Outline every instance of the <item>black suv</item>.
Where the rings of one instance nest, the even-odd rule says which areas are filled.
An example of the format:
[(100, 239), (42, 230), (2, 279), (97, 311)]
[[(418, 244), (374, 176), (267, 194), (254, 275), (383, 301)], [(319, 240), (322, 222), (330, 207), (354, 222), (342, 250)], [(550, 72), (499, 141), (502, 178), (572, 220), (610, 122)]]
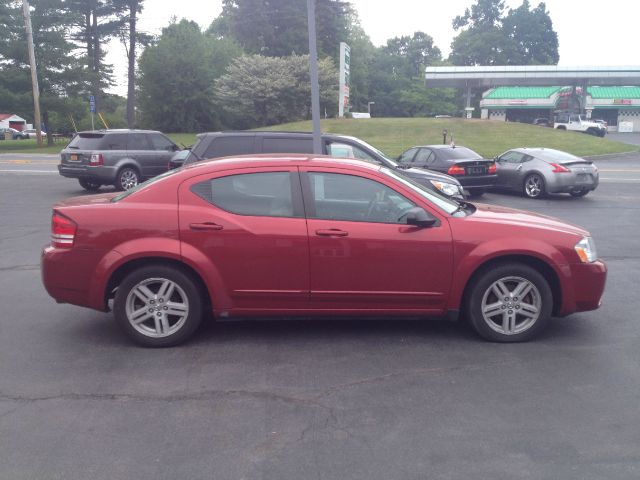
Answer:
[[(313, 137), (311, 133), (303, 132), (246, 131), (219, 132), (202, 133), (187, 155), (182, 154), (182, 160), (178, 154), (170, 163), (170, 169), (205, 159), (248, 154), (277, 153), (313, 153)], [(404, 169), (373, 146), (355, 137), (333, 134), (322, 134), (322, 153), (335, 157), (354, 158), (371, 162), (401, 172), (421, 184), (433, 190), (454, 198), (463, 198), (463, 191), (459, 181), (448, 175), (424, 169), (416, 168)]]
[(78, 133), (61, 153), (61, 162), (58, 168), (60, 175), (78, 179), (81, 186), (90, 191), (98, 190), (101, 185), (112, 184), (119, 190), (126, 190), (135, 186), (143, 180), (165, 172), (169, 161), (179, 147), (163, 134), (157, 131), (139, 130), (114, 130), (83, 131)]

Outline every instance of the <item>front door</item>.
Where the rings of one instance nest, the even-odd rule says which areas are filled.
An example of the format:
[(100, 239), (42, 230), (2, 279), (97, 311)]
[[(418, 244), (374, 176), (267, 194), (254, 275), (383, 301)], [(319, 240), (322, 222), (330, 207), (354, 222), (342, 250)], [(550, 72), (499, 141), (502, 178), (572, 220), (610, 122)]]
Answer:
[(347, 313), (381, 313), (406, 312), (435, 314), (443, 311), (451, 283), (452, 241), (448, 222), (444, 218), (433, 228), (420, 228), (406, 224), (403, 214), (417, 204), (410, 191), (397, 191), (379, 174), (373, 172), (369, 175), (354, 172), (344, 169), (322, 169), (301, 167), (301, 174), (309, 234), (310, 256), (310, 283), (312, 308), (319, 310), (338, 310)]
[(497, 186), (503, 188), (520, 190), (521, 186), (520, 179), (522, 167), (522, 162), (525, 155), (522, 153), (514, 151), (509, 151), (498, 158), (496, 162), (498, 175)]
[(245, 168), (197, 177), (184, 182), (179, 189), (180, 237), (183, 252), (190, 248), (191, 258), (200, 255), (209, 270), (208, 275), (218, 292), (213, 300), (215, 310), (221, 314), (283, 313), (287, 311), (307, 308), (309, 295), (309, 248), (298, 174), (295, 167), (273, 168)]

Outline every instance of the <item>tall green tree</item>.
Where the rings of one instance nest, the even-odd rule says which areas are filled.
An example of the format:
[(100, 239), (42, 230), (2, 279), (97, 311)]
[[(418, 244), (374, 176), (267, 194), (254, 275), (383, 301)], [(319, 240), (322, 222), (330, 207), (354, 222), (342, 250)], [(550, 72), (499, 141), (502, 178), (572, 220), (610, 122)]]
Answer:
[(456, 17), (453, 21), (453, 28), (461, 31), (453, 40), (449, 60), (456, 65), (473, 65), (556, 64), (559, 58), (558, 51), (558, 39), (545, 4), (541, 3), (532, 10), (528, 0), (524, 0), (521, 6), (505, 13), (504, 0), (476, 0), (476, 3), (461, 16)]
[[(246, 53), (268, 56), (284, 56), (308, 53), (307, 0), (223, 0), (223, 9), (221, 14), (211, 25), (210, 32), (217, 36), (231, 38), (241, 46)], [(351, 7), (348, 2), (341, 0), (316, 0), (316, 20), (318, 53), (319, 57), (329, 56), (337, 60), (339, 52), (339, 42), (348, 40), (348, 21)]]
[[(74, 18), (64, 0), (40, 0), (31, 5), (31, 18), (41, 104), (41, 115), (47, 129), (49, 145), (53, 143), (51, 135), (56, 126), (51, 121), (50, 112), (57, 111), (63, 114), (69, 110), (72, 97), (76, 96), (86, 88), (84, 69), (75, 56), (75, 47), (69, 39)], [(26, 37), (22, 15), (22, 1), (10, 0), (0, 8), (0, 31), (3, 35), (3, 40), (0, 44), (0, 63), (4, 67), (0, 72), (0, 89), (11, 92), (10, 96), (14, 109), (24, 112), (31, 112), (33, 107), (31, 88), (30, 69)], [(30, 120), (34, 117), (26, 115)]]
[[(250, 127), (263, 126), (310, 118), (310, 94), (309, 55), (294, 55), (287, 57), (269, 57), (257, 55), (247, 55), (234, 60), (225, 73), (216, 83), (216, 93), (222, 107), (239, 121), (239, 125), (245, 128)], [(338, 89), (338, 73), (331, 59), (325, 58), (318, 61), (321, 109), (326, 109), (330, 114), (335, 114)]]
[(523, 0), (522, 5), (515, 9), (510, 9), (503, 21), (502, 29), (506, 37), (511, 40), (507, 54), (507, 61), (511, 64), (537, 64), (544, 65), (557, 64), (559, 60), (558, 43), (557, 33), (553, 29), (553, 24), (545, 4), (541, 3), (532, 9), (528, 0)]
[(216, 38), (203, 33), (195, 22), (184, 20), (164, 28), (156, 44), (145, 49), (140, 58), (139, 65), (139, 101), (141, 121), (145, 126), (171, 132), (188, 132), (219, 129), (222, 124), (214, 97), (213, 87), (215, 79), (222, 75), (226, 67), (232, 59), (241, 54), (240, 48), (228, 40)]

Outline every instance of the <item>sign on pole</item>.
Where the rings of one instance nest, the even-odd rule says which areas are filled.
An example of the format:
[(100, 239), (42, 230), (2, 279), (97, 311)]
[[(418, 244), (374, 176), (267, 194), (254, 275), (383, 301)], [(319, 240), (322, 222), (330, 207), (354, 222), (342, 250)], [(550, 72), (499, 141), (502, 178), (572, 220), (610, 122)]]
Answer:
[(89, 96), (89, 100), (90, 112), (92, 113), (96, 113), (95, 95), (91, 95)]
[(350, 75), (350, 47), (346, 43), (342, 42), (340, 44), (340, 57), (339, 80), (339, 104), (338, 117), (344, 117), (344, 113), (349, 111), (349, 97)]

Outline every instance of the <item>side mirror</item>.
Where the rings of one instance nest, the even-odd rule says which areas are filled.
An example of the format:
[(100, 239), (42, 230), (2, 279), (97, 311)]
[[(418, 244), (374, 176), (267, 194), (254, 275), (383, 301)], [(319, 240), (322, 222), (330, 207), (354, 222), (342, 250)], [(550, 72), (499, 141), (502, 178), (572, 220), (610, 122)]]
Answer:
[(406, 222), (408, 225), (412, 225), (424, 228), (435, 226), (438, 222), (438, 220), (421, 207), (415, 207), (406, 214)]

